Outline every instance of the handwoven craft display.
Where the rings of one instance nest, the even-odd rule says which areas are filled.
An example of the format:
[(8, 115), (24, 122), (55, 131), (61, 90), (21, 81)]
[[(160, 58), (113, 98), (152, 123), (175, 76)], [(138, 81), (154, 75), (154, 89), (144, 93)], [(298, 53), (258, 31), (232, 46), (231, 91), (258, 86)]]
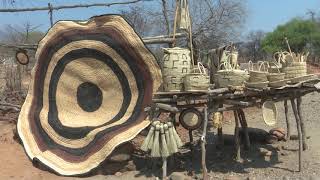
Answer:
[(64, 175), (72, 175), (83, 174), (98, 166), (118, 145), (133, 138), (150, 123), (143, 109), (151, 103), (153, 93), (159, 88), (162, 79), (160, 69), (153, 55), (145, 46), (140, 38), (133, 29), (122, 17), (115, 15), (107, 15), (94, 17), (85, 22), (73, 21), (63, 21), (57, 22), (40, 42), (36, 54), (36, 62), (33, 72), (29, 91), (18, 120), (18, 133), (21, 138), (27, 154), (32, 160), (36, 159), (58, 173)]

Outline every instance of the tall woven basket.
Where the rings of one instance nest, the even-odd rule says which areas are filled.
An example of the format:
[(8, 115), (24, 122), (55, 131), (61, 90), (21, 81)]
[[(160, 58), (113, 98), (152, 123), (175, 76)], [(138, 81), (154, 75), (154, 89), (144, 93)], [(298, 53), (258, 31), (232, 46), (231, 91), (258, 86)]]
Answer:
[(163, 86), (165, 91), (179, 91), (183, 90), (183, 77), (191, 72), (191, 65), (190, 50), (182, 48), (174, 47), (176, 48), (164, 48), (163, 67)]

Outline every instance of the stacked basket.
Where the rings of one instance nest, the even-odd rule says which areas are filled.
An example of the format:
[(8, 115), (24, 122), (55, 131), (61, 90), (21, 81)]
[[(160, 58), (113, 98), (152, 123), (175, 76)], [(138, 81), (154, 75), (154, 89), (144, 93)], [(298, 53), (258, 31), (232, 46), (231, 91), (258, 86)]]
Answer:
[[(267, 77), (268, 73), (265, 63), (266, 62), (260, 62), (258, 63), (259, 67), (256, 71), (255, 69), (254, 71), (253, 64), (250, 60), (249, 64), (251, 64), (249, 72), (249, 81), (245, 82), (246, 87), (250, 88), (259, 89), (263, 89), (268, 87), (269, 82)], [(262, 68), (263, 66), (263, 70)]]
[(282, 72), (286, 74), (285, 77), (286, 79), (290, 79), (307, 75), (307, 66), (305, 60), (306, 59), (308, 54), (299, 54), (284, 52), (281, 54), (283, 54), (282, 59), (283, 57), (283, 63)]
[(217, 87), (239, 86), (242, 86), (244, 82), (248, 80), (249, 76), (247, 72), (242, 70), (239, 70), (232, 66), (229, 62), (226, 62), (220, 65), (220, 68), (221, 69), (222, 69), (221, 67), (224, 66), (224, 69), (222, 70), (216, 71), (218, 72), (214, 75), (214, 79)]
[(275, 88), (281, 87), (286, 85), (287, 83), (287, 79), (285, 79), (285, 73), (281, 73), (277, 62), (271, 62), (270, 64), (269, 62), (268, 69), (269, 73), (267, 74), (267, 78), (269, 82), (269, 86)]

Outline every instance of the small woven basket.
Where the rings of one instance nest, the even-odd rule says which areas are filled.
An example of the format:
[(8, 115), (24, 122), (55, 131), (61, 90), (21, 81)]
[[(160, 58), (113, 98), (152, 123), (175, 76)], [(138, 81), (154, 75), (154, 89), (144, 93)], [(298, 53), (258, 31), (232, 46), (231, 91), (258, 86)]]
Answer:
[(243, 83), (249, 79), (249, 76), (247, 72), (242, 70), (238, 70), (233, 67), (232, 67), (230, 63), (224, 63), (220, 65), (220, 69), (222, 65), (226, 68), (224, 70), (220, 70), (214, 75), (214, 79), (217, 86), (218, 87), (238, 86), (243, 86)]
[[(281, 73), (279, 68), (277, 64), (273, 62), (271, 63), (274, 63), (273, 67), (277, 67), (272, 70), (278, 69), (276, 70), (279, 72), (271, 72), (273, 73), (269, 72), (269, 74), (267, 76), (267, 78), (270, 83), (272, 82), (276, 82), (284, 80), (285, 76), (285, 73)], [(269, 66), (270, 68), (270, 63)], [(269, 71), (269, 68), (268, 69)]]
[(210, 82), (210, 79), (206, 72), (206, 71), (203, 65), (199, 62), (198, 63), (198, 67), (193, 69), (189, 74), (185, 75), (184, 80), (184, 90), (187, 91), (195, 91), (204, 90), (208, 90)]
[(258, 89), (264, 89), (268, 87), (269, 81), (264, 81), (266, 82), (245, 82), (245, 86), (249, 88)]
[[(253, 64), (250, 60), (249, 63), (250, 64), (251, 62), (251, 69), (249, 71), (250, 79), (249, 77), (249, 82), (264, 82), (268, 81), (267, 77), (268, 73), (264, 62), (259, 62), (260, 65), (259, 66), (258, 70), (254, 70), (253, 68)], [(264, 67), (264, 71), (262, 71), (262, 67)]]

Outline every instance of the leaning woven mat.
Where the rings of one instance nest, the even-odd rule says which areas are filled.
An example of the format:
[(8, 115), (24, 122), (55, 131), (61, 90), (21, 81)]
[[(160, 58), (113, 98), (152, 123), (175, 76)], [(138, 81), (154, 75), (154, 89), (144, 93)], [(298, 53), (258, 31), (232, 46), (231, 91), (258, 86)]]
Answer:
[(104, 161), (113, 150), (119, 145), (134, 138), (140, 131), (147, 127), (150, 123), (144, 110), (152, 101), (152, 95), (159, 87), (162, 82), (161, 72), (154, 56), (145, 46), (141, 39), (129, 24), (122, 17), (115, 15), (108, 15), (94, 17), (85, 22), (73, 21), (58, 21), (40, 42), (36, 54), (36, 62), (33, 72), (28, 94), (20, 112), (17, 127), (18, 133), (23, 143), (26, 152), (30, 159), (39, 161), (61, 175), (77, 175), (87, 173)]

